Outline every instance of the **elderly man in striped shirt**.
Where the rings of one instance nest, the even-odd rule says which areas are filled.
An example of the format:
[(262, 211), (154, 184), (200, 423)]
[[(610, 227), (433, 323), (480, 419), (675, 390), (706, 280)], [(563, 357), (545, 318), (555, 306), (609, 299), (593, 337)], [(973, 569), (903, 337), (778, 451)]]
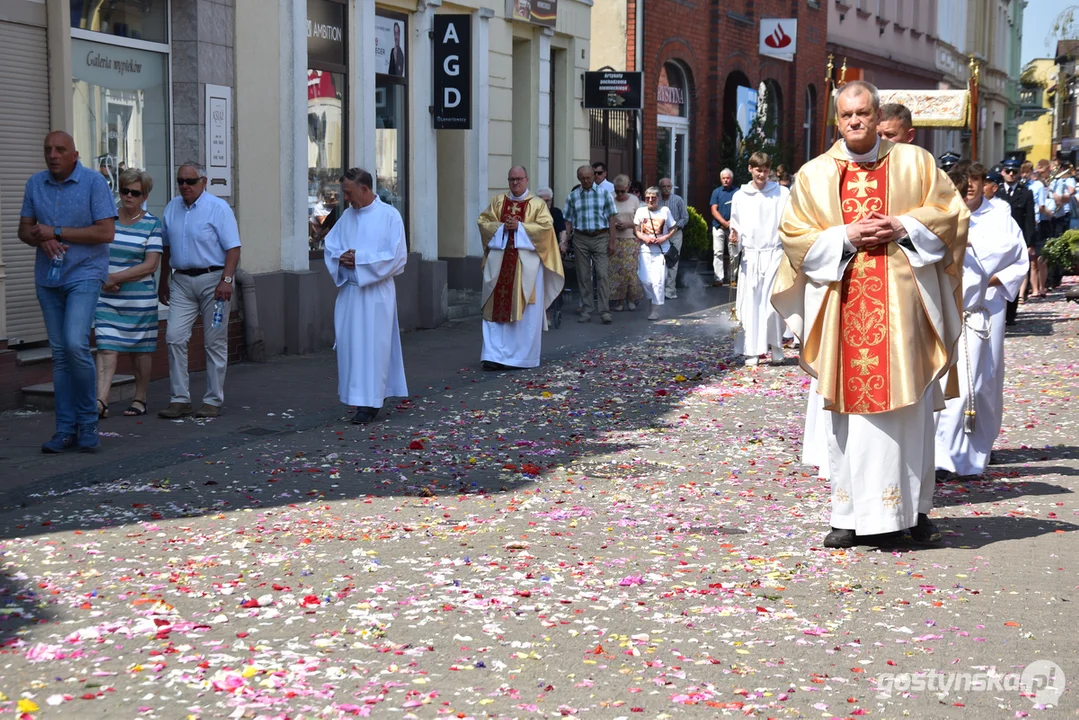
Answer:
[(577, 322), (588, 323), (594, 310), (593, 299), (592, 273), (594, 266), (598, 287), (598, 308), (603, 324), (609, 324), (613, 321), (609, 309), (609, 253), (613, 252), (615, 241), (615, 221), (616, 209), (611, 194), (601, 190), (595, 184), (594, 169), (589, 165), (582, 165), (576, 170), (580, 186), (572, 191), (567, 198), (564, 211), (567, 228), (573, 236), (578, 286), (583, 299), (583, 312)]

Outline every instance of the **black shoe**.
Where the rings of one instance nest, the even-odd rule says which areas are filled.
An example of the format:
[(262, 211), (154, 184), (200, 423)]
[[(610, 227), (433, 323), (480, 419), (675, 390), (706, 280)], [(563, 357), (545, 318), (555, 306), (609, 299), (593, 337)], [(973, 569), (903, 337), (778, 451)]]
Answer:
[(910, 536), (916, 542), (926, 544), (939, 542), (941, 539), (941, 534), (938, 529), (925, 513), (919, 513), (917, 524), (909, 529)]
[(375, 419), (379, 412), (379, 408), (363, 407), (359, 407), (356, 412), (351, 421), (354, 424), (360, 425), (369, 423)]
[(936, 469), (935, 477), (938, 482), (942, 482), (946, 481), (953, 480), (959, 476), (954, 472), (943, 469)]
[(856, 536), (854, 530), (846, 529), (832, 528), (830, 532), (824, 537), (824, 546), (828, 548), (850, 548), (855, 546), (856, 542)]
[(505, 365), (496, 362), (483, 360), (481, 364), (484, 371), (502, 371), (508, 369)]
[(863, 544), (881, 548), (889, 548), (899, 546), (905, 543), (906, 537), (904, 531), (894, 531), (890, 532), (864, 536), (858, 536), (859, 541)]

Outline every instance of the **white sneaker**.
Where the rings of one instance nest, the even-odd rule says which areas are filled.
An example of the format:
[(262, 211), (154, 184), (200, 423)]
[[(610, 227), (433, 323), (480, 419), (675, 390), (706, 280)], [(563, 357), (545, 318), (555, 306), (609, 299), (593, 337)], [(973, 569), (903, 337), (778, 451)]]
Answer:
[(781, 348), (772, 348), (771, 353), (771, 361), (773, 365), (782, 364), (785, 360), (785, 354)]
[(627, 304), (627, 310), (632, 311), (636, 310), (637, 306), (634, 302), (630, 301)]
[(759, 362), (759, 358), (755, 357), (746, 357), (743, 365), (751, 367), (753, 366), (757, 366)]
[(678, 297), (676, 292), (665, 292), (665, 299), (677, 299), (677, 296)]
[(647, 317), (648, 320), (653, 321), (660, 319), (660, 315), (658, 309), (655, 307), (653, 307), (652, 311)]

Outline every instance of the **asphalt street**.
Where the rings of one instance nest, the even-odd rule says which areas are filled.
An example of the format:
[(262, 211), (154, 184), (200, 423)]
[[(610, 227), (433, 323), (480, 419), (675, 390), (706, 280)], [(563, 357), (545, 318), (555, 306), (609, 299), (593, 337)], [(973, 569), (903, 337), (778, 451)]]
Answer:
[[(1007, 343), (1006, 416), (994, 463), (985, 476), (938, 484), (933, 516), (945, 536), (940, 547), (824, 549), (829, 488), (798, 462), (808, 381), (789, 352), (785, 365), (745, 368), (733, 354), (724, 296), (709, 287), (670, 304), (668, 319), (648, 324), (642, 312), (617, 315), (613, 326), (567, 324), (545, 336), (545, 363), (535, 371), (484, 374), (478, 367), (478, 323), (470, 321), (404, 338), (411, 397), (399, 400), (371, 427), (354, 427), (335, 398), (332, 354), (230, 368), (226, 414), (207, 422), (110, 417), (102, 454), (43, 459), (35, 449), (51, 428), (51, 414), (10, 413), (0, 418), (0, 538), (4, 563), (0, 577), (0, 711), (33, 718), (702, 717), (1052, 718), (1078, 714), (1079, 636), (1075, 621), (1079, 517), (1076, 412), (1078, 307), (1058, 294), (1024, 306)], [(167, 388), (154, 385), (152, 411), (167, 402)]]

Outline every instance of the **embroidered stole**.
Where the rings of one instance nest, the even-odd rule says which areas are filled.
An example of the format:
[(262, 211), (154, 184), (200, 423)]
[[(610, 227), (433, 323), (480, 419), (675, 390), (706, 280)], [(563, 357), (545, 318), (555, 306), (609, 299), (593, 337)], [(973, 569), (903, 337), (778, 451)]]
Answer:
[[(515, 246), (514, 231), (504, 231), (506, 242), (498, 278), (491, 297), (492, 307), (491, 322), (511, 322), (514, 318), (514, 303), (523, 304), (518, 252)], [(500, 221), (504, 223), (511, 218), (523, 223), (529, 200), (514, 201), (507, 196), (502, 207)]]
[[(843, 278), (840, 306), (840, 370), (841, 376), (836, 401), (837, 411), (849, 414), (870, 414), (891, 410), (890, 393), (888, 290), (888, 242), (858, 252), (848, 264)], [(878, 163), (840, 163), (840, 203), (845, 225), (853, 223), (875, 212), (887, 214), (887, 158)]]

